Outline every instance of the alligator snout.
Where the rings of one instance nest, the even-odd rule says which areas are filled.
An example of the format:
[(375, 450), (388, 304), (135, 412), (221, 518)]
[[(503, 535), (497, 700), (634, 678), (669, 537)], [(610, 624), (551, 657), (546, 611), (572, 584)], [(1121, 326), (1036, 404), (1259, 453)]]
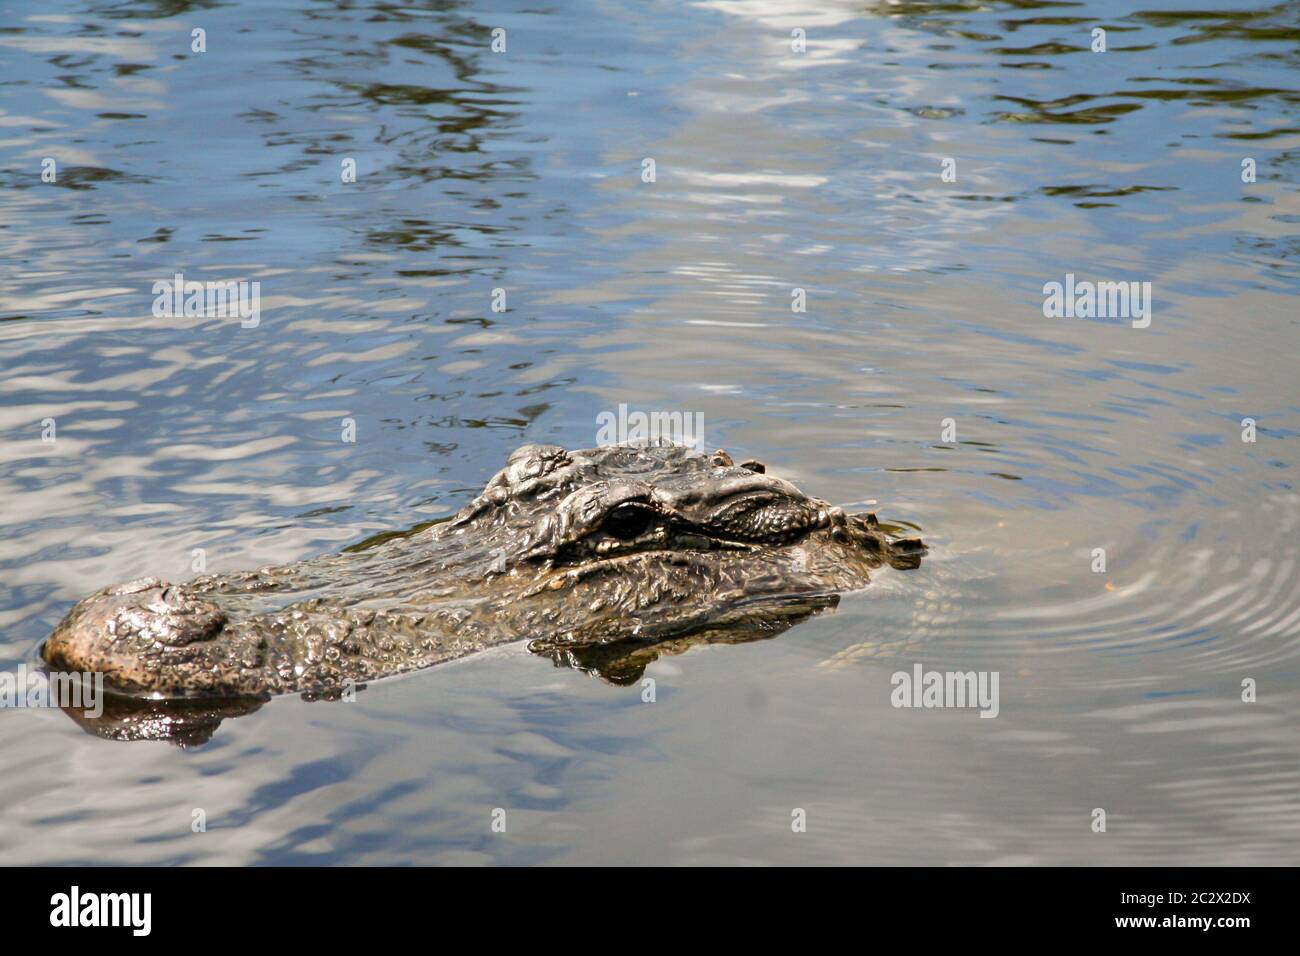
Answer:
[(226, 613), (214, 604), (156, 578), (145, 578), (106, 588), (87, 597), (74, 608), (46, 642), (42, 656), (54, 668), (100, 671), (113, 683), (124, 688), (152, 686), (157, 664), (168, 648), (179, 648), (215, 637), (227, 623)]

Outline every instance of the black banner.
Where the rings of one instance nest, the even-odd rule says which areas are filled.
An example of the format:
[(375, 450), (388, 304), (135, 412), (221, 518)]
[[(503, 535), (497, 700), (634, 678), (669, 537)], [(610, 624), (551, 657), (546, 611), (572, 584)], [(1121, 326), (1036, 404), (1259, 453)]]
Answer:
[(127, 942), (151, 940), (179, 943), (255, 932), (257, 943), (363, 932), (369, 935), (406, 934), (427, 920), (458, 924), (458, 936), (483, 925), (497, 943), (504, 928), (540, 925), (520, 913), (547, 907), (579, 921), (636, 923), (638, 908), (657, 921), (680, 907), (734, 938), (766, 933), (774, 920), (794, 926), (805, 919), (839, 923), (858, 935), (912, 928), (925, 943), (949, 939), (985, 942), (1031, 932), (1059, 939), (1131, 936), (1144, 942), (1202, 937), (1229, 945), (1260, 929), (1280, 930), (1293, 892), (1294, 874), (1286, 869), (1029, 869), (621, 870), (606, 873), (575, 869), (541, 875), (520, 870), (328, 869), (235, 869), (185, 868), (169, 870), (47, 869), (1, 871), (9, 926), (25, 941), (34, 933)]

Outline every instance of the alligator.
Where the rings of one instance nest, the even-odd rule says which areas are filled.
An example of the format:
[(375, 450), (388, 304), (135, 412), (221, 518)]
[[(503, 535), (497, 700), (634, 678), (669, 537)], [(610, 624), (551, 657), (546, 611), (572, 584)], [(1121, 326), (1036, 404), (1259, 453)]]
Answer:
[(902, 526), (881, 524), (873, 513), (852, 514), (803, 493), (753, 459), (737, 465), (723, 449), (707, 454), (672, 444), (618, 445), (571, 451), (555, 445), (531, 444), (518, 448), (477, 497), (450, 518), (403, 532), (385, 532), (335, 554), (256, 571), (204, 575), (180, 585), (148, 577), (99, 590), (73, 607), (41, 648), (48, 668), (101, 674), (117, 697), (105, 736), (149, 736), (140, 728), (160, 724), (169, 735), (197, 712), (201, 735), (205, 719), (251, 710), (273, 695), (291, 693), (327, 698), (370, 681), (456, 659), (495, 645), (528, 639), (531, 650), (616, 684), (632, 684), (660, 653), (678, 653), (695, 644), (737, 642), (773, 636), (837, 603), (839, 594), (866, 587), (871, 572), (886, 564), (902, 570), (918, 567), (926, 547)]

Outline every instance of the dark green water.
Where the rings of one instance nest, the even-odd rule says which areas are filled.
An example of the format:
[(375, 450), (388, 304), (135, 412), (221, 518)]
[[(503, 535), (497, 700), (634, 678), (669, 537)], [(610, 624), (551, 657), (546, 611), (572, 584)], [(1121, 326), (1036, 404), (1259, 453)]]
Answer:
[[(294, 560), (451, 513), (526, 440), (592, 446), (600, 412), (628, 407), (701, 413), (707, 445), (758, 458), (814, 495), (920, 525), (933, 551), (920, 571), (892, 574), (776, 640), (695, 650), (651, 665), (657, 700), (558, 668), (517, 645), (369, 688), (354, 704), (281, 699), (223, 726), (203, 748), (99, 740), (56, 710), (0, 710), (0, 846), (7, 862), (398, 863), (1295, 863), (1300, 849), (1300, 586), (1297, 581), (1300, 292), (1300, 3), (1117, 3), (568, 2), (564, 4), (49, 2), (8, 4), (0, 15), (0, 655), (6, 672), (23, 665), (73, 602), (96, 587), (146, 574), (185, 580), (196, 547), (216, 571)], [(1000, 716), (892, 708), (890, 677), (914, 666), (1000, 673)], [(153, 316), (151, 286), (179, 271), (190, 279), (260, 281), (261, 321)], [(1044, 317), (1044, 286), (1066, 278), (1151, 283), (1151, 319)], [(807, 833), (791, 832), (792, 808), (807, 811)], [(507, 810), (507, 833), (491, 832), (493, 808)], [(1107, 832), (1091, 832), (1093, 808), (1107, 810)], [(341, 183), (342, 159), (356, 160), (357, 182)]]

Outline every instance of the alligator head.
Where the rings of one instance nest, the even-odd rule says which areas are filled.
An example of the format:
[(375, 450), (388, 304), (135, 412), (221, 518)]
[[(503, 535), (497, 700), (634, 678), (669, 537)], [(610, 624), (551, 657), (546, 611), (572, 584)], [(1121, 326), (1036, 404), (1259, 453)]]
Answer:
[(253, 699), (290, 691), (326, 697), (348, 686), (457, 658), (492, 645), (528, 639), (533, 650), (619, 683), (632, 683), (661, 650), (675, 653), (704, 640), (734, 642), (772, 636), (837, 601), (840, 592), (863, 588), (878, 567), (916, 568), (925, 549), (918, 539), (901, 537), (870, 514), (851, 514), (804, 493), (751, 460), (737, 466), (723, 450), (705, 456), (677, 446), (616, 446), (572, 452), (546, 444), (518, 448), (479, 496), (451, 519), (411, 532), (381, 535), (336, 555), (251, 572), (204, 576), (178, 586), (150, 578), (104, 589), (76, 604), (42, 648), (46, 663), (58, 670), (102, 672), (110, 687), (134, 697)]

